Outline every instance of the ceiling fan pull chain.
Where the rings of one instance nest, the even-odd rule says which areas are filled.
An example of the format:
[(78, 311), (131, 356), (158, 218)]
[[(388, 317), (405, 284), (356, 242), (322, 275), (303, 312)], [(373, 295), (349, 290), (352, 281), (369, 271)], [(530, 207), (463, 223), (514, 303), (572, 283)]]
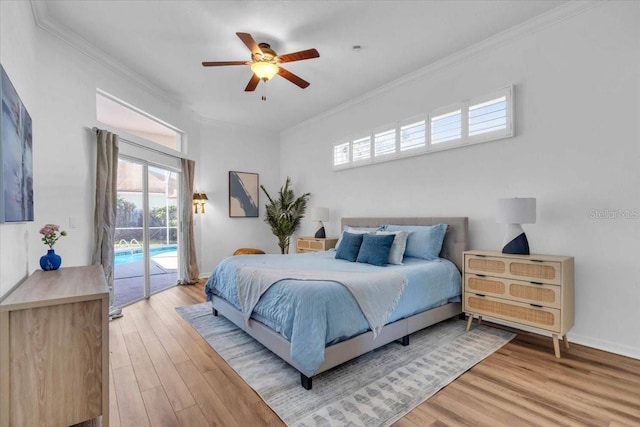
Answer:
[(262, 94), (261, 99), (262, 101), (266, 101), (266, 97), (265, 92), (266, 81), (264, 81), (262, 86)]

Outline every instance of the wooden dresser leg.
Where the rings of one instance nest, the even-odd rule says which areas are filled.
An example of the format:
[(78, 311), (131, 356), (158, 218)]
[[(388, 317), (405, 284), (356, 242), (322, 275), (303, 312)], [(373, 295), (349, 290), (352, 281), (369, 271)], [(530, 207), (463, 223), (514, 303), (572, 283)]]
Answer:
[(563, 339), (565, 346), (566, 349), (569, 349), (570, 347), (567, 335), (565, 334), (563, 337)]
[(560, 352), (558, 337), (558, 335), (556, 334), (552, 334), (553, 340), (554, 350), (556, 358), (560, 358), (561, 357)]
[(478, 325), (481, 325), (482, 323), (482, 316), (478, 316)]
[(467, 322), (466, 329), (467, 333), (470, 329), (473, 319), (473, 314), (469, 314), (468, 317)]

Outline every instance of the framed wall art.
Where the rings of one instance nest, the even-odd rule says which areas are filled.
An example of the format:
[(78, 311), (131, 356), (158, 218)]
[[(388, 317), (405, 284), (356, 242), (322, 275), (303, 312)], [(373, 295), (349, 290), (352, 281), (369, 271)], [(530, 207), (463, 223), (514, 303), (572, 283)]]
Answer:
[(33, 191), (32, 130), (32, 120), (3, 67), (0, 65), (1, 80), (0, 93), (1, 104), (0, 129), (0, 162), (2, 166), (0, 177), (0, 223), (34, 221)]
[(259, 177), (257, 173), (249, 173), (245, 172), (229, 171), (229, 217), (259, 217)]

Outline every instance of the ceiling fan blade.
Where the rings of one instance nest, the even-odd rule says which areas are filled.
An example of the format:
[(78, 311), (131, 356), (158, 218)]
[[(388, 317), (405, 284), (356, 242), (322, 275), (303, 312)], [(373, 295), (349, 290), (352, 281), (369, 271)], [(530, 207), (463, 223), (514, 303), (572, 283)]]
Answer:
[(243, 65), (247, 64), (247, 61), (219, 61), (215, 62), (202, 62), (202, 65), (206, 67), (211, 66), (220, 66), (239, 65)]
[(317, 58), (320, 56), (318, 50), (314, 49), (305, 50), (296, 52), (277, 56), (277, 60), (281, 63), (285, 63), (290, 62), (315, 58)]
[(253, 74), (250, 80), (245, 88), (245, 91), (249, 92), (255, 90), (257, 86), (261, 79), (254, 74)]
[(252, 56), (257, 55), (263, 56), (263, 53), (262, 51), (254, 39), (251, 35), (252, 34), (246, 33), (236, 32), (236, 34), (243, 42), (249, 49), (252, 53)]
[(311, 84), (294, 74), (281, 67), (279, 67), (278, 75), (279, 73), (279, 75), (293, 83), (303, 89), (309, 86)]

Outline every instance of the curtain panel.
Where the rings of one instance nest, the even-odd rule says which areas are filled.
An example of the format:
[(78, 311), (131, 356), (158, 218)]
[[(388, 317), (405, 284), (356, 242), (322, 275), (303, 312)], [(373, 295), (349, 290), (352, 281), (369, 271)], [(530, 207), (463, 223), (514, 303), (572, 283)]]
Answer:
[(193, 209), (192, 205), (194, 189), (195, 161), (182, 158), (181, 161), (181, 213), (180, 217), (182, 234), (181, 232), (179, 272), (179, 284), (185, 285), (197, 283), (199, 279), (199, 270), (197, 260), (194, 231), (193, 230)]
[(114, 264), (114, 246), (116, 219), (117, 180), (119, 141), (118, 135), (99, 129), (97, 129), (97, 138), (96, 186), (94, 220), (94, 249), (92, 257), (92, 264), (101, 264), (104, 270), (110, 294), (110, 311), (113, 304)]

